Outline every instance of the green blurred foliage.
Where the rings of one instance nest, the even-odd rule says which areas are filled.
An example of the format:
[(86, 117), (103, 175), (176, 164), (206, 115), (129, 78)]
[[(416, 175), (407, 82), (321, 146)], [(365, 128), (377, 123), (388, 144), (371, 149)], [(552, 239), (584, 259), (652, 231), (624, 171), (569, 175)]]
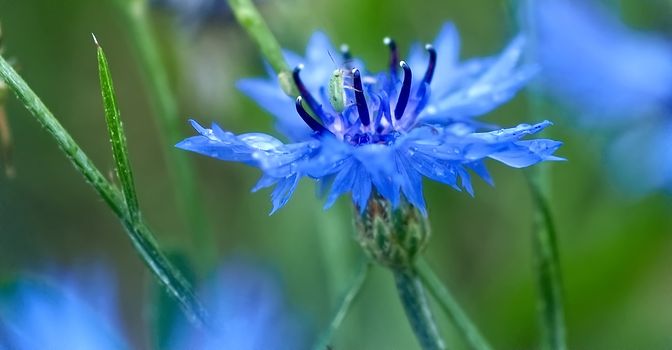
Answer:
[[(551, 207), (556, 217), (565, 285), (569, 346), (575, 349), (669, 349), (672, 345), (672, 272), (672, 202), (663, 194), (635, 199), (624, 196), (601, 166), (601, 151), (590, 135), (576, 133), (561, 110), (543, 110), (544, 115), (531, 115), (525, 93), (484, 118), (505, 126), (524, 121), (550, 119), (556, 122), (549, 134), (566, 143), (559, 153), (570, 161), (547, 165), (553, 178)], [(114, 173), (99, 90), (92, 31), (105, 48), (114, 77), (142, 210), (166, 250), (177, 253), (190, 242), (190, 235), (179, 220), (157, 130), (134, 53), (112, 1), (0, 0), (0, 13), (8, 56), (16, 58), (22, 75), (103, 171)], [(74, 265), (101, 260), (117, 269), (125, 328), (138, 348), (148, 348), (152, 334), (148, 329), (150, 277), (125, 236), (117, 220), (64, 157), (50, 137), (18, 102), (11, 99), (7, 108), (14, 137), (15, 179), (0, 178), (0, 272), (5, 280), (26, 272), (39, 272), (52, 265)], [(531, 245), (532, 205), (523, 173), (490, 163), (496, 188), (477, 181), (475, 198), (428, 181), (425, 190), (434, 235), (426, 256), (494, 346), (500, 349), (535, 349), (538, 339)], [(350, 210), (345, 199), (329, 212), (322, 212), (312, 184), (303, 183), (287, 206), (271, 217), (268, 191), (249, 194), (259, 174), (256, 170), (193, 155), (207, 212), (217, 233), (216, 242), (220, 256), (244, 253), (275, 265), (282, 276), (290, 304), (315, 330), (328, 322), (338, 296), (355, 271), (360, 252), (351, 237)], [(310, 33), (320, 28), (328, 33), (336, 45), (345, 42), (373, 68), (383, 68), (388, 56), (381, 39), (388, 35), (395, 38), (404, 52), (413, 40), (430, 41), (444, 21), (454, 21), (462, 33), (462, 58), (495, 54), (514, 34), (505, 1), (489, 0), (422, 1), (288, 0), (262, 2), (261, 10), (283, 46), (302, 52)], [(236, 79), (264, 74), (259, 53), (235, 22), (223, 20), (187, 31), (166, 13), (154, 13), (152, 17), (185, 122), (183, 136), (193, 134), (185, 120), (192, 117), (206, 123), (215, 121), (235, 132), (258, 130), (272, 132), (272, 118), (234, 88)], [(390, 272), (375, 268), (334, 342), (335, 349), (414, 349), (418, 347), (398, 301)], [(661, 1), (639, 2), (634, 0), (621, 2), (626, 18), (638, 27), (672, 32), (669, 21), (672, 5)], [(456, 350), (466, 347), (445, 318), (438, 316), (443, 333)]]

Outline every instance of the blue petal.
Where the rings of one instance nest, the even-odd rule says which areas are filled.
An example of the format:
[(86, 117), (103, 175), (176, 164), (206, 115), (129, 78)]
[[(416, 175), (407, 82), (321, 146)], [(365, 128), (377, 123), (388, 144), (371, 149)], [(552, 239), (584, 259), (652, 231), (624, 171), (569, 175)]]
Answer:
[(488, 171), (483, 161), (477, 161), (467, 164), (467, 166), (472, 170), (487, 183), (492, 186), (494, 186), (494, 181)]
[(42, 349), (93, 349), (108, 350), (129, 348), (119, 328), (114, 298), (110, 298), (112, 286), (112, 277), (99, 271), (90, 271), (97, 274), (94, 280), (71, 280), (65, 276), (53, 276), (58, 278), (46, 283), (32, 280), (19, 281), (11, 293), (4, 293), (0, 298), (0, 310), (2, 310), (2, 322), (0, 322), (1, 346), (5, 345), (17, 350)]
[(457, 170), (461, 181), (461, 185), (473, 198), (474, 194), (474, 191), (469, 173), (463, 168), (458, 166)]
[(298, 175), (293, 175), (289, 177), (279, 180), (276, 186), (271, 195), (272, 202), (273, 208), (269, 215), (271, 215), (284, 206), (291, 197), (297, 186), (300, 178)]
[(447, 95), (441, 92), (430, 100), (430, 104), (421, 117), (424, 122), (442, 123), (456, 119), (472, 118), (489, 112), (512, 98), (536, 73), (538, 69), (534, 66), (519, 67), (525, 42), (522, 37), (516, 37), (502, 54), (493, 62), (481, 62), (475, 61), (475, 68), (469, 68), (475, 70), (479, 74), (471, 81)]
[(415, 207), (426, 217), (427, 213), (422, 188), (422, 178), (418, 172), (413, 167), (405, 156), (398, 152), (395, 155), (395, 161), (400, 183), (401, 189), (409, 203)]
[(230, 132), (226, 132), (215, 134), (214, 130), (204, 128), (195, 121), (191, 120), (192, 125), (201, 135), (188, 138), (178, 143), (175, 147), (219, 159), (229, 161), (234, 161), (249, 164), (253, 163), (252, 154), (254, 150)]
[(277, 183), (279, 179), (268, 175), (264, 174), (258, 181), (252, 189), (251, 192), (256, 192), (264, 188), (266, 188), (272, 186)]
[(395, 164), (395, 150), (387, 145), (375, 144), (359, 146), (353, 154), (358, 161), (371, 177), (371, 180), (377, 191), (385, 198), (389, 200), (394, 207), (398, 206), (400, 198), (400, 193)]
[(421, 174), (433, 180), (446, 184), (459, 191), (461, 190), (457, 183), (458, 174), (456, 170), (455, 163), (441, 161), (427, 154), (420, 152), (414, 152), (410, 155), (412, 167)]
[(638, 32), (627, 28), (619, 19), (600, 8), (576, 1), (561, 1), (548, 0), (539, 2), (534, 12), (539, 33), (536, 45), (548, 88), (566, 103), (587, 113), (583, 120), (588, 123), (602, 121), (612, 123), (614, 119), (634, 118), (659, 109), (664, 101), (672, 96), (672, 45), (662, 37)]
[(561, 142), (544, 139), (537, 139), (535, 140), (526, 140), (513, 143), (505, 150), (490, 155), (490, 158), (497, 160), (509, 166), (516, 168), (521, 168), (530, 166), (543, 161), (559, 161), (563, 159), (552, 155), (562, 144)]
[(305, 64), (306, 63), (304, 58), (300, 55), (292, 51), (288, 50), (283, 50), (283, 55), (288, 65), (291, 69), (293, 69), (299, 65), (301, 64)]
[(312, 131), (301, 119), (296, 112), (294, 101), (285, 94), (279, 86), (277, 79), (273, 80), (269, 80), (256, 78), (238, 80), (237, 84), (237, 88), (242, 92), (255, 101), (259, 105), (274, 116), (277, 120), (277, 129), (290, 139), (295, 141), (304, 140), (310, 137)]
[[(453, 23), (448, 22), (444, 24), (435, 39), (433, 45), (437, 53), (437, 60), (434, 77), (432, 81), (432, 90), (440, 94), (454, 84), (459, 62), (460, 41), (459, 34)], [(411, 48), (407, 61), (413, 72), (423, 72), (427, 69), (428, 61), (428, 55), (422, 44), (415, 43)], [(414, 74), (414, 82), (417, 84), (422, 80), (423, 74)]]
[(626, 192), (632, 195), (644, 195), (656, 190), (666, 190), (672, 193), (672, 136), (672, 120), (668, 114), (667, 119), (655, 120), (647, 122), (643, 121), (637, 128), (632, 128), (614, 140), (612, 144), (608, 146), (608, 163), (610, 173)]

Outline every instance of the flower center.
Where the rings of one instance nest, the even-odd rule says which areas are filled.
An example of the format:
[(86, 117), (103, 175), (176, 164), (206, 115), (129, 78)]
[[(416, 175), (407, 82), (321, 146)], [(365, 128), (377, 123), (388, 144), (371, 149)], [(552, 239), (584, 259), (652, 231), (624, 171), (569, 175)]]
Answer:
[[(295, 102), (297, 112), (304, 122), (318, 135), (331, 134), (344, 141), (356, 146), (377, 143), (393, 143), (397, 136), (413, 128), (418, 116), (426, 104), (429, 96), (429, 87), (434, 74), (437, 58), (436, 50), (429, 44), (424, 46), (429, 56), (428, 64), (423, 78), (413, 87), (413, 74), (409, 65), (404, 60), (400, 61), (397, 46), (394, 40), (385, 37), (384, 44), (389, 48), (390, 54), (389, 71), (374, 75), (364, 74), (357, 68), (350, 69), (352, 57), (347, 46), (340, 46), (346, 69), (336, 69), (329, 84), (329, 97), (324, 86), (320, 89), (322, 104), (309, 90), (301, 77), (302, 65), (297, 66), (293, 72), (293, 78), (300, 95)], [(401, 80), (398, 74), (399, 66), (403, 73)]]

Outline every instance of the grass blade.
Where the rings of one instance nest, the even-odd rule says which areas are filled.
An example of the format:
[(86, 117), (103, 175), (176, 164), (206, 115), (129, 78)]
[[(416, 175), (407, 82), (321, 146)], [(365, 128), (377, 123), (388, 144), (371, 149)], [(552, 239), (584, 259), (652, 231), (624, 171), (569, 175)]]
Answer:
[(86, 179), (120, 220), (126, 231), (134, 247), (156, 278), (178, 302), (189, 319), (199, 326), (206, 323), (206, 314), (200, 303), (196, 298), (190, 285), (172, 265), (161, 252), (152, 233), (142, 221), (135, 225), (130, 218), (124, 199), (116, 188), (110, 183), (53, 115), (40, 99), (4, 58), (0, 55), (0, 77), (10, 88), (27, 109), (56, 141), (58, 145), (75, 167)]
[(178, 106), (166, 68), (161, 56), (159, 46), (153, 32), (149, 18), (147, 0), (117, 0), (115, 1), (129, 34), (129, 38), (138, 58), (150, 101), (154, 111), (156, 123), (159, 128), (167, 169), (175, 190), (175, 197), (178, 213), (186, 225), (193, 245), (193, 255), (198, 261), (201, 272), (206, 271), (216, 263), (217, 253), (213, 232), (205, 215), (196, 180), (196, 176), (187, 153), (175, 149), (174, 145), (184, 137), (181, 130), (186, 124), (186, 120), (181, 119)]
[(107, 126), (109, 133), (118, 177), (120, 181), (128, 212), (132, 222), (137, 224), (140, 220), (140, 211), (131, 168), (128, 153), (126, 140), (120, 117), (120, 112), (117, 102), (110, 70), (106, 57), (102, 48), (99, 44), (95, 36), (92, 36), (97, 47), (97, 55), (101, 89)]

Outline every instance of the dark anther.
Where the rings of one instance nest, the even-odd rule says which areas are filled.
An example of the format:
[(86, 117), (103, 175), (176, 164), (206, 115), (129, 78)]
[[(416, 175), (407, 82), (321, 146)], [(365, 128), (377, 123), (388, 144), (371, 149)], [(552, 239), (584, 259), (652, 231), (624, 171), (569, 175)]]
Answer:
[(433, 46), (431, 44), (427, 44), (425, 47), (429, 54), (429, 60), (426, 72), (425, 73), (423, 80), (424, 83), (429, 84), (431, 83), (436, 65), (437, 57), (437, 53)]
[(399, 65), (401, 66), (404, 72), (404, 76), (401, 89), (394, 111), (395, 118), (399, 121), (403, 115), (409, 99), (412, 79), (412, 73), (410, 68), (406, 62), (401, 61)]
[(383, 41), (384, 44), (389, 47), (390, 53), (390, 74), (392, 74), (392, 76), (396, 76), (397, 66), (398, 61), (399, 63), (399, 58), (398, 49), (395, 41), (389, 37), (385, 37)]
[(323, 133), (329, 131), (325, 127), (315, 120), (304, 108), (302, 104), (303, 98), (300, 96), (298, 96), (295, 103), (297, 112), (307, 125), (314, 131), (319, 133)]
[(308, 90), (302, 81), (300, 77), (300, 73), (303, 68), (303, 65), (299, 65), (294, 69), (293, 74), (293, 78), (296, 85), (299, 91), (299, 93), (303, 98), (312, 111), (322, 120), (325, 120), (322, 110), (321, 105), (315, 99)]
[(370, 118), (367, 104), (364, 93), (361, 77), (360, 73), (358, 69), (352, 69), (353, 77), (353, 86), (355, 93), (355, 98), (359, 117), (361, 121), (364, 126), (368, 126), (370, 123)]

